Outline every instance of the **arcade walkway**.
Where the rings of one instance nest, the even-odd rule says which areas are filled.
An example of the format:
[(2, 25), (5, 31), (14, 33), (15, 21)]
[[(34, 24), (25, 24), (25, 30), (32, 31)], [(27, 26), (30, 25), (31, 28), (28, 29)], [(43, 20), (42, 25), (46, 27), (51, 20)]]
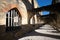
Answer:
[(29, 33), (25, 34), (25, 36), (17, 40), (60, 40), (60, 33), (55, 30), (49, 25), (45, 25)]

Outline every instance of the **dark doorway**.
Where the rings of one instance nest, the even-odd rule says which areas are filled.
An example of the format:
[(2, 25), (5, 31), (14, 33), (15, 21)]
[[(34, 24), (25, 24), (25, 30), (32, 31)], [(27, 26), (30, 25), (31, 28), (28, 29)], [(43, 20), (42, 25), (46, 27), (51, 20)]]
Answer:
[(18, 16), (19, 12), (18, 9), (14, 8), (14, 9), (9, 10), (6, 15), (6, 31), (11, 31), (20, 30), (21, 26), (20, 28), (20, 19), (21, 19), (19, 14)]

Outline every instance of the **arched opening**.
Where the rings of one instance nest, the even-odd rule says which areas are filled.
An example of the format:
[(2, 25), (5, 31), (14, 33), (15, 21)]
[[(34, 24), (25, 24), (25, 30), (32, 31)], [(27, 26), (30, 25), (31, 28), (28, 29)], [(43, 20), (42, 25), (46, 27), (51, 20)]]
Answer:
[(30, 24), (35, 24), (35, 17), (33, 16), (30, 20)]
[(9, 10), (6, 15), (6, 31), (11, 31), (20, 30), (21, 26), (20, 28), (21, 22), (21, 17), (19, 12), (17, 8), (12, 8), (14, 9)]

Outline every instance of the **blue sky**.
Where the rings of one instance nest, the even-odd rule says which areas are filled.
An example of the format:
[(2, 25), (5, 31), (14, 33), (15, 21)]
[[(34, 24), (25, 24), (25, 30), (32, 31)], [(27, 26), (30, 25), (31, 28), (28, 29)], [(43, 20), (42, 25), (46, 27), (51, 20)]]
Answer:
[[(44, 6), (51, 5), (52, 1), (53, 0), (37, 0), (38, 3), (40, 7)], [(49, 14), (49, 12), (45, 11), (44, 10), (43, 15)]]

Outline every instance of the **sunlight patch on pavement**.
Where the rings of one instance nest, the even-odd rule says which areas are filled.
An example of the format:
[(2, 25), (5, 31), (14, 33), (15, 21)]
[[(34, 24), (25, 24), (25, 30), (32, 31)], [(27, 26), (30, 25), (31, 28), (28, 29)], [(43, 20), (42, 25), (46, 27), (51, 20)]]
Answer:
[(45, 25), (39, 29), (35, 30), (35, 32), (40, 33), (47, 34), (56, 35), (60, 36), (60, 33), (52, 33), (57, 31), (53, 29), (52, 28), (50, 25)]
[[(56, 31), (56, 30), (51, 29), (50, 25), (43, 25), (45, 26), (38, 28), (40, 29), (35, 29), (37, 30), (30, 32), (32, 33), (25, 34), (27, 35), (17, 40), (60, 40), (60, 39), (53, 38), (52, 36), (48, 37), (48, 35), (51, 35), (60, 36), (60, 33), (52, 33), (52, 31)], [(42, 28), (42, 29), (41, 30), (41, 28)], [(44, 28), (45, 28), (45, 29), (44, 30)], [(49, 29), (48, 30), (48, 28), (49, 28)], [(47, 29), (47, 30), (46, 31), (46, 29)]]
[(24, 37), (22, 38), (17, 40), (51, 40), (54, 39), (52, 40), (57, 40), (59, 39), (49, 38), (51, 37), (39, 36), (26, 36), (28, 37)]

